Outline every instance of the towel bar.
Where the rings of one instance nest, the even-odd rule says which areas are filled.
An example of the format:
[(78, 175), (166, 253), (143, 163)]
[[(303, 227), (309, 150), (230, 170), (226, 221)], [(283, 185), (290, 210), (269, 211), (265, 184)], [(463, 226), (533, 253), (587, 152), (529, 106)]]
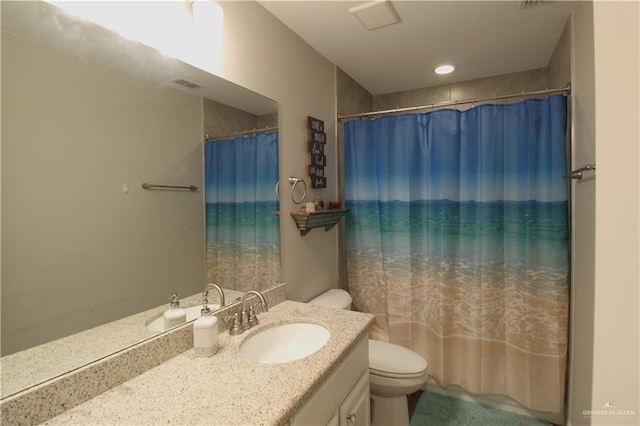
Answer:
[(583, 167), (580, 168), (572, 171), (568, 173), (563, 173), (562, 176), (564, 179), (568, 178), (581, 180), (583, 177), (583, 172), (586, 171), (595, 171), (596, 169), (595, 163), (591, 164), (588, 164)]
[(193, 185), (185, 186), (162, 185), (150, 184), (146, 183), (142, 183), (142, 188), (147, 190), (155, 188), (170, 189), (187, 189), (191, 191), (197, 191), (198, 187)]

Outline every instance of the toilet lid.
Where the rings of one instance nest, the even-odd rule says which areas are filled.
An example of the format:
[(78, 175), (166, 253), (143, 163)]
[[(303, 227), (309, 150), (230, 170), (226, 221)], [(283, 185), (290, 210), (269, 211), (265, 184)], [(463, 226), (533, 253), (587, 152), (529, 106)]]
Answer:
[(427, 369), (427, 362), (421, 355), (400, 345), (369, 339), (369, 362), (370, 372), (379, 376), (404, 378), (417, 377), (423, 375)]
[(351, 309), (352, 298), (349, 293), (341, 289), (331, 289), (317, 297), (309, 301), (309, 304), (320, 306), (329, 307), (348, 310)]

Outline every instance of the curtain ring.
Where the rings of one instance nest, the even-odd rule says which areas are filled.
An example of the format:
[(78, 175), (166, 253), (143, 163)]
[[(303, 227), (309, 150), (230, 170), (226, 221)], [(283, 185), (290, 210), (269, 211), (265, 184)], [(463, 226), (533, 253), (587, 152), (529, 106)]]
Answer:
[[(301, 204), (304, 200), (306, 198), (307, 188), (306, 182), (302, 179), (293, 176), (288, 178), (289, 184), (292, 186), (291, 191), (291, 198), (293, 203), (297, 205)], [(302, 197), (297, 201), (295, 199), (294, 193), (296, 185), (301, 181), (304, 186)]]
[(279, 180), (278, 180), (275, 185), (275, 189), (276, 195), (278, 200), (280, 200), (279, 187)]

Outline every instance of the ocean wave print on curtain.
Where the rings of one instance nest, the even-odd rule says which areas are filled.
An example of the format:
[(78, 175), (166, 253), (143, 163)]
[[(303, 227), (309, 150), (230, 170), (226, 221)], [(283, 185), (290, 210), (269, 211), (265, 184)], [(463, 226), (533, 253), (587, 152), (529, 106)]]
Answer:
[(278, 132), (270, 132), (248, 137), (238, 137), (227, 140), (207, 141), (205, 145), (205, 181), (207, 282), (215, 282), (226, 288), (242, 291), (266, 288), (280, 281), (280, 253), (279, 220), (274, 213), (279, 209), (274, 186), (278, 180)]
[(441, 386), (456, 384), (474, 393), (508, 395), (530, 409), (559, 413), (563, 408), (567, 349), (569, 270), (567, 186), (561, 175), (566, 169), (566, 99), (561, 95), (542, 100), (530, 100), (508, 105), (482, 105), (466, 111), (441, 110), (425, 114), (411, 114), (345, 122), (345, 167), (346, 203), (351, 212), (347, 217), (347, 263), (349, 288), (358, 309), (376, 315), (373, 336), (412, 348), (428, 360), (429, 372)]

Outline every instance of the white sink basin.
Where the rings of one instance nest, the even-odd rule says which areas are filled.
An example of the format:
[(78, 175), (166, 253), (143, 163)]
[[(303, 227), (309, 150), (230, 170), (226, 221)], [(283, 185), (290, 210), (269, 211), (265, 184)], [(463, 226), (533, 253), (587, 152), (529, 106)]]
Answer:
[[(150, 320), (147, 321), (145, 325), (149, 330), (159, 332), (166, 331), (164, 324), (164, 319), (163, 314), (153, 316)], [(200, 316), (200, 312), (202, 308), (202, 304), (194, 306), (181, 308), (186, 312), (186, 322), (196, 319)], [(217, 309), (221, 306), (217, 304), (209, 304), (208, 306), (212, 311)]]
[(329, 339), (330, 333), (327, 329), (317, 324), (296, 322), (279, 325), (266, 328), (244, 339), (240, 345), (240, 352), (247, 360), (265, 364), (279, 364), (302, 359), (314, 353), (323, 347)]

